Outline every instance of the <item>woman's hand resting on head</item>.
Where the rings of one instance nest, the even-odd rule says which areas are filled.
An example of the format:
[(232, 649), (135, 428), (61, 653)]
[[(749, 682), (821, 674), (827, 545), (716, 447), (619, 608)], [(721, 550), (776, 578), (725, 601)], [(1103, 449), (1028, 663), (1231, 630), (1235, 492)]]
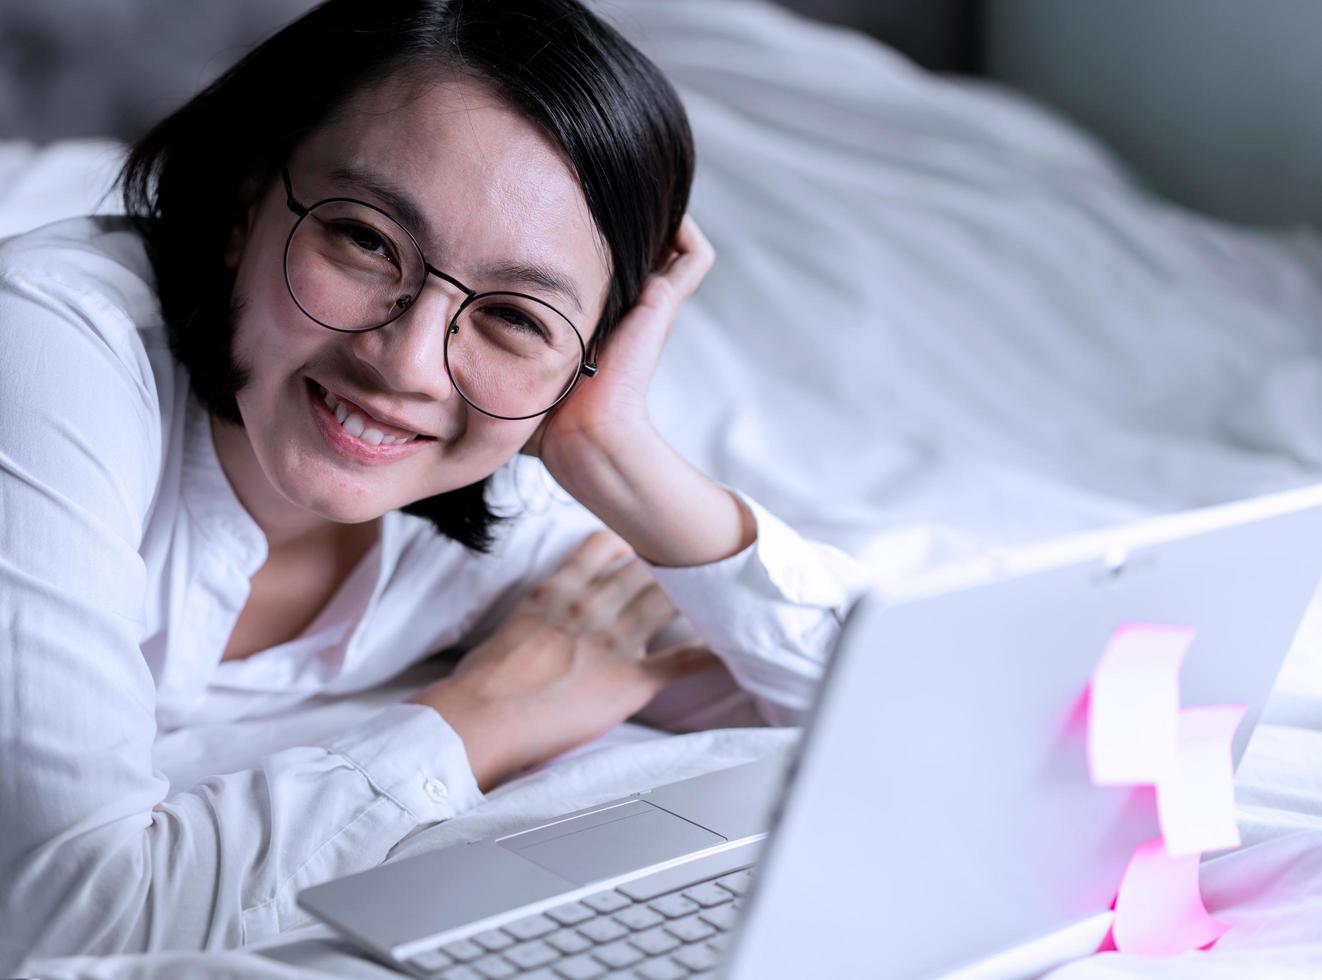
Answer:
[(550, 411), (523, 445), (522, 452), (539, 457), (555, 481), (631, 545), (637, 554), (656, 566), (685, 567), (711, 563), (741, 552), (757, 539), (756, 520), (750, 508), (734, 493), (716, 483), (681, 456), (651, 422), (646, 399), (663, 348), (675, 324), (680, 305), (694, 293), (714, 263), (715, 251), (691, 217), (683, 218), (665, 267), (649, 277), (641, 293), (597, 353), (598, 374), (580, 379), (564, 401)]
[(520, 769), (539, 763), (594, 738), (638, 711), (671, 681), (712, 667), (716, 656), (699, 644), (686, 644), (647, 655), (646, 643), (678, 613), (648, 570), (621, 538), (607, 531), (597, 531), (568, 556), (564, 564), (518, 603), (507, 621), (489, 639), (466, 654), (451, 675), (427, 687), (411, 700), (435, 708), (462, 738), (479, 787), (485, 791)]
[(684, 216), (665, 267), (648, 278), (636, 302), (622, 318), (597, 356), (598, 375), (580, 379), (571, 394), (547, 415), (523, 448), (525, 454), (538, 456), (561, 485), (569, 488), (580, 467), (580, 456), (595, 460), (602, 451), (651, 436), (646, 398), (664, 346), (674, 326), (680, 306), (692, 296), (714, 263), (715, 251), (691, 216)]

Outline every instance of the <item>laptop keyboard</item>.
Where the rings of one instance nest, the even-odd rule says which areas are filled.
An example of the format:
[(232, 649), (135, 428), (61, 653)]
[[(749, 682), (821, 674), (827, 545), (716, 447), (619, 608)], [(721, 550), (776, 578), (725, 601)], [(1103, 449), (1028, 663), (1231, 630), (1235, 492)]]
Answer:
[(751, 880), (751, 870), (743, 869), (639, 901), (618, 890), (609, 890), (442, 945), (434, 950), (416, 955), (407, 963), (416, 974), (435, 980), (502, 980), (513, 976), (526, 980), (678, 980), (713, 976)]

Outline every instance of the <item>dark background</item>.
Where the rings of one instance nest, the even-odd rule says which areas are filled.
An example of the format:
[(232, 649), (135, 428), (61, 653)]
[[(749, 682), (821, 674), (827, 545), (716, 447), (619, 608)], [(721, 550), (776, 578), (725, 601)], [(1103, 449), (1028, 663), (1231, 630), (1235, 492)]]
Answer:
[[(1149, 186), (1177, 201), (1223, 217), (1257, 223), (1322, 222), (1322, 4), (1315, 0), (898, 0), (778, 0), (800, 14), (868, 32), (930, 70), (987, 78), (1020, 89), (1071, 117), (1106, 141)], [(0, 0), (0, 137), (42, 141), (81, 136), (132, 138), (211, 79), (262, 37), (313, 4), (307, 0)]]

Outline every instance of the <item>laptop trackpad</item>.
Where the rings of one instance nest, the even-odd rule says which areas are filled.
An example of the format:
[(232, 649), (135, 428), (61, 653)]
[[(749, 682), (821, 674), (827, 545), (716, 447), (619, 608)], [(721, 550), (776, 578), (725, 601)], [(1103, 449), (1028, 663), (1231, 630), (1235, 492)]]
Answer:
[(547, 869), (578, 884), (585, 884), (633, 871), (722, 843), (727, 839), (644, 801), (632, 802), (501, 839), (498, 844)]

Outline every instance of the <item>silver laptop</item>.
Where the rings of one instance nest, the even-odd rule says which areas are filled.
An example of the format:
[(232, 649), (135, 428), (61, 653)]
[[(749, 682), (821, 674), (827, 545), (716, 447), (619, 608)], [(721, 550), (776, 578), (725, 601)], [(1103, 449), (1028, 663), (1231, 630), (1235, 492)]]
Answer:
[(1124, 621), (1193, 625), (1198, 635), (1181, 668), (1182, 706), (1239, 702), (1249, 706), (1232, 748), (1237, 764), (1322, 572), (1322, 486), (1164, 518), (1019, 550), (914, 583), (903, 595), (868, 593), (851, 610), (792, 766), (777, 758), (676, 782), (503, 836), (440, 850), (305, 889), (299, 903), (385, 963), (428, 980), (724, 977), (728, 980), (1032, 975), (1095, 949), (1109, 925), (1109, 905), (1133, 846), (1156, 835), (1155, 816), (1129, 789), (1091, 786), (1081, 745), (1066, 723), (1113, 628)]

